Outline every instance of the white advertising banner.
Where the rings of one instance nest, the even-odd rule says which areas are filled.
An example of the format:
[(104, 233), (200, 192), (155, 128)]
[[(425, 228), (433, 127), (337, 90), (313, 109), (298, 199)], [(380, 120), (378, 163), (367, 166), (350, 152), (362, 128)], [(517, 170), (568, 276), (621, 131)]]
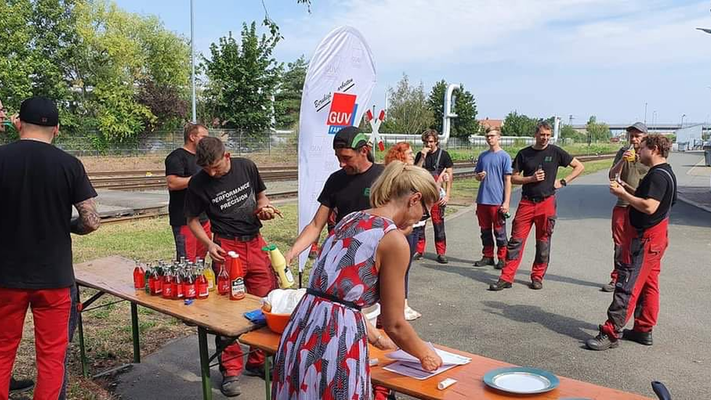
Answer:
[[(366, 108), (376, 81), (375, 66), (371, 51), (360, 32), (351, 27), (340, 27), (330, 32), (319, 44), (310, 60), (302, 95), (299, 129), (298, 170), (298, 198), (299, 232), (312, 220), (319, 205), (317, 199), (329, 175), (339, 168), (332, 146), (334, 134), (344, 126), (358, 125)], [(309, 251), (304, 251), (299, 258), (299, 272), (303, 270)]]

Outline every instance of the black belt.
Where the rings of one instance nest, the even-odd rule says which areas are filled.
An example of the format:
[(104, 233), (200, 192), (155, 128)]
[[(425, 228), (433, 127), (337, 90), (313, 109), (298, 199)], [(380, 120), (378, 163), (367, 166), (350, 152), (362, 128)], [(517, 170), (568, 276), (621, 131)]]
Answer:
[(538, 203), (542, 202), (546, 200), (553, 195), (548, 195), (550, 196), (540, 197), (522, 196), (523, 199), (536, 203)]
[(235, 240), (235, 241), (244, 242), (252, 241), (253, 240), (259, 236), (259, 232), (252, 235), (243, 235), (241, 236), (227, 235), (219, 233), (215, 233), (215, 235), (216, 239)]
[(318, 297), (323, 298), (332, 302), (337, 303), (357, 311), (361, 311), (362, 307), (353, 302), (344, 300), (336, 297), (332, 295), (316, 290), (315, 289), (307, 288), (305, 293)]

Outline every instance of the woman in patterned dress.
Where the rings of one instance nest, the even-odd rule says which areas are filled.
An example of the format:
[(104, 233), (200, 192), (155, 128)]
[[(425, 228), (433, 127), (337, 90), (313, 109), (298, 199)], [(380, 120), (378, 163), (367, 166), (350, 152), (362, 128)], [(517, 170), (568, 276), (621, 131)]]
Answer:
[[(421, 340), (404, 317), (404, 279), (409, 257), (409, 246), (402, 232), (420, 219), (425, 211), (440, 198), (432, 176), (424, 169), (395, 161), (389, 164), (371, 189), (371, 209), (352, 213), (343, 218), (323, 243), (321, 253), (312, 270), (306, 294), (294, 311), (281, 339), (274, 363), (272, 399), (307, 399), (370, 400), (372, 396), (368, 350), (368, 342), (382, 349), (394, 349), (396, 345), (419, 359), (424, 369), (432, 371), (441, 365), (441, 358)], [(383, 327), (391, 340), (383, 336), (367, 322), (360, 310), (380, 301)]]

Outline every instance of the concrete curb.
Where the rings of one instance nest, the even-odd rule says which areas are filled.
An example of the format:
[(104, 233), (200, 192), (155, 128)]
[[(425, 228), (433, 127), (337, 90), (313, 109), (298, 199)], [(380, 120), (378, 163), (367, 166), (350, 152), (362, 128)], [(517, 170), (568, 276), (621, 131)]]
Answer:
[(711, 206), (706, 205), (702, 204), (701, 203), (690, 199), (681, 194), (677, 194), (677, 199), (685, 203), (698, 208), (707, 212), (711, 213)]

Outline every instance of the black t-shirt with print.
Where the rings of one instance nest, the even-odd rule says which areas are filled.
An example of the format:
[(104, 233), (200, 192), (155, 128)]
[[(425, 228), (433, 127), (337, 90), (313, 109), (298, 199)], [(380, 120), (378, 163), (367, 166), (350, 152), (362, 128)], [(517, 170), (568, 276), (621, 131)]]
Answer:
[(639, 197), (645, 199), (651, 198), (659, 201), (660, 203), (656, 211), (650, 215), (644, 213), (632, 207), (630, 211), (630, 222), (635, 228), (642, 229), (646, 229), (655, 226), (668, 216), (671, 208), (676, 202), (677, 197), (676, 192), (676, 178), (669, 163), (664, 163), (652, 167), (640, 183), (635, 193), (635, 197)]
[(97, 196), (80, 161), (50, 144), (31, 140), (21, 140), (1, 147), (0, 149), (0, 287), (23, 289), (52, 289), (68, 287), (75, 283), (72, 260), (72, 242), (70, 234), (70, 225), (73, 205)]
[(520, 172), (522, 176), (527, 177), (535, 174), (540, 166), (545, 173), (545, 179), (540, 182), (530, 183), (522, 185), (522, 196), (530, 198), (544, 198), (555, 194), (555, 189), (554, 185), (556, 180), (557, 171), (559, 167), (568, 167), (574, 158), (564, 150), (554, 145), (548, 145), (546, 148), (538, 150), (530, 146), (519, 151), (513, 162), (513, 170)]
[(262, 226), (260, 221), (255, 214), (257, 210), (257, 195), (266, 189), (256, 165), (250, 160), (242, 158), (230, 158), (231, 166), (228, 173), (218, 178), (210, 177), (205, 171), (201, 170), (190, 180), (185, 201), (185, 217), (192, 218), (205, 212), (211, 223), (211, 228), (214, 233), (230, 236), (247, 236), (256, 234)]
[[(441, 148), (438, 148), (437, 151), (428, 153), (425, 158), (425, 160), (422, 167), (430, 172), (433, 176), (437, 176), (441, 174), (445, 168), (453, 168), (453, 162), (449, 153)], [(422, 157), (422, 153), (418, 152), (415, 158), (415, 164), (418, 165)]]
[(344, 217), (352, 212), (365, 210), (370, 208), (370, 189), (372, 185), (384, 170), (384, 166), (379, 164), (373, 164), (369, 169), (362, 173), (354, 175), (349, 175), (342, 169), (331, 174), (327, 180), (321, 193), (318, 198), (318, 202), (334, 211), (336, 216), (335, 221), (336, 225)]
[[(184, 178), (193, 176), (198, 173), (201, 169), (196, 163), (196, 155), (182, 148), (178, 148), (169, 154), (165, 160), (165, 171), (166, 176), (173, 175)], [(182, 226), (187, 224), (184, 212), (185, 197), (187, 192), (187, 188), (182, 190), (173, 190), (169, 191), (169, 220), (171, 226)], [(207, 221), (207, 216), (201, 213), (200, 218), (201, 223)]]

